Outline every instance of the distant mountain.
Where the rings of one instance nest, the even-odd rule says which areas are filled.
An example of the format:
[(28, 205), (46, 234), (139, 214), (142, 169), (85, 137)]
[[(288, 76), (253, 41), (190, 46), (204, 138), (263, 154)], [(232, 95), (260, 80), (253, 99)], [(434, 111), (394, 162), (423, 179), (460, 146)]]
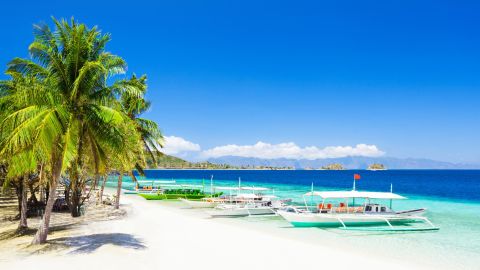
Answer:
[(180, 158), (165, 154), (164, 154), (157, 158), (157, 164), (155, 165), (151, 157), (147, 154), (147, 162), (148, 168), (169, 169), (237, 169), (236, 165), (235, 167), (228, 164), (215, 164), (208, 162), (190, 162)]
[(341, 164), (347, 169), (366, 169), (370, 165), (376, 163), (382, 164), (388, 169), (480, 169), (480, 164), (465, 164), (445, 162), (426, 159), (409, 158), (405, 159), (389, 157), (380, 157), (376, 158), (364, 157), (354, 157), (336, 158), (309, 160), (303, 159), (299, 160), (291, 159), (265, 159), (230, 156), (226, 156), (224, 157), (208, 159), (208, 162), (215, 164), (228, 164), (234, 166), (260, 166), (283, 167), (293, 167), (297, 169), (318, 169), (324, 166), (335, 163)]

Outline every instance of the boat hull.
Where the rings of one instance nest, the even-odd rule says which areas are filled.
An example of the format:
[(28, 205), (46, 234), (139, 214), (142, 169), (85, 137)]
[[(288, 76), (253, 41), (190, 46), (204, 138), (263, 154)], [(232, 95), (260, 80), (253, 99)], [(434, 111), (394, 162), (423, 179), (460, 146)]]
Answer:
[(200, 200), (195, 200), (179, 199), (191, 208), (213, 208), (217, 206), (219, 202)]
[(240, 208), (222, 209), (218, 209), (210, 211), (209, 210), (209, 214), (213, 217), (243, 217), (250, 216), (267, 215), (271, 215), (275, 214), (275, 212), (272, 208), (268, 207), (260, 207), (256, 208)]
[(326, 214), (304, 213), (294, 213), (283, 211), (278, 211), (277, 213), (296, 227), (333, 227), (356, 226), (370, 226), (394, 224), (403, 224), (417, 221), (415, 219), (407, 216), (387, 215), (356, 214)]

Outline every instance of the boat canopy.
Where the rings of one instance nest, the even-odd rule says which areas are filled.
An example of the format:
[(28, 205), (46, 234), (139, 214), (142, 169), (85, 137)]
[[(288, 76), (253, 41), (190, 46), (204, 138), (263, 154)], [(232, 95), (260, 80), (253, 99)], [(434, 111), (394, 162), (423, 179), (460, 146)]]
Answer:
[(173, 184), (177, 182), (174, 180), (137, 180), (138, 183), (147, 183), (164, 184)]
[(239, 188), (237, 187), (227, 187), (218, 186), (214, 187), (214, 189), (223, 190), (239, 190)]
[(269, 188), (261, 187), (228, 187), (216, 186), (215, 189), (222, 190), (241, 190), (258, 191), (264, 191), (269, 190)]
[(259, 198), (260, 197), (254, 194), (250, 193), (245, 194), (243, 193), (241, 194), (239, 194), (235, 196), (236, 198), (251, 199)]
[(183, 184), (161, 184), (163, 185), (159, 185), (163, 188), (180, 188), (178, 189), (185, 188), (185, 189), (192, 188), (202, 188), (203, 186), (204, 185), (199, 185)]
[(242, 187), (239, 189), (244, 190), (259, 191), (264, 191), (269, 190), (269, 188), (261, 187)]
[(324, 199), (333, 199), (358, 198), (379, 199), (386, 199), (390, 200), (395, 199), (405, 199), (407, 198), (394, 193), (388, 192), (369, 192), (357, 191), (351, 190), (353, 191), (315, 191), (304, 194), (304, 196), (316, 196), (320, 197)]

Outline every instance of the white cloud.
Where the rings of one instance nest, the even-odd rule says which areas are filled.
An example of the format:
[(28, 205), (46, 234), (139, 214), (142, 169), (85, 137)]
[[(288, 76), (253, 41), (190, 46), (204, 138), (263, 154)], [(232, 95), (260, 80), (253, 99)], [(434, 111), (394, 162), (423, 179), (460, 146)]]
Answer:
[(355, 156), (376, 157), (384, 155), (384, 152), (379, 150), (375, 145), (358, 144), (354, 147), (350, 146), (330, 146), (323, 148), (319, 148), (315, 146), (300, 147), (292, 142), (287, 143), (273, 144), (261, 142), (258, 142), (253, 145), (237, 145), (233, 144), (229, 145), (215, 147), (202, 152), (202, 156), (207, 158), (214, 157), (231, 156), (250, 157), (268, 159), (282, 158), (297, 159), (310, 159), (308, 160), (331, 158), (337, 158), (351, 156)]
[(175, 155), (180, 154), (186, 152), (197, 152), (201, 150), (201, 149), (200, 145), (186, 140), (180, 137), (174, 136), (164, 136), (165, 141), (164, 146), (164, 148), (162, 148), (162, 152), (169, 155)]
[(260, 141), (252, 145), (238, 145), (234, 144), (219, 146), (206, 150), (202, 151), (200, 145), (176, 136), (165, 136), (165, 147), (161, 150), (166, 154), (194, 160), (203, 160), (209, 158), (216, 158), (226, 156), (230, 156), (249, 157), (267, 159), (285, 158), (292, 159), (307, 159), (312, 160), (316, 159), (337, 158), (352, 156), (377, 157), (384, 155), (384, 152), (378, 149), (377, 145), (358, 144), (355, 146), (329, 146), (322, 148), (314, 146), (301, 147), (292, 142), (276, 144), (265, 143)]

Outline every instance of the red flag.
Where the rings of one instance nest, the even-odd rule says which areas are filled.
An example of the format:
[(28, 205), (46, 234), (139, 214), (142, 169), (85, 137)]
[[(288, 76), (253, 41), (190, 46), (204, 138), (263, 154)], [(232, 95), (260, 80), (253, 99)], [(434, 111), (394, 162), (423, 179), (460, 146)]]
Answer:
[(354, 180), (360, 180), (361, 178), (362, 177), (358, 174), (354, 174)]

